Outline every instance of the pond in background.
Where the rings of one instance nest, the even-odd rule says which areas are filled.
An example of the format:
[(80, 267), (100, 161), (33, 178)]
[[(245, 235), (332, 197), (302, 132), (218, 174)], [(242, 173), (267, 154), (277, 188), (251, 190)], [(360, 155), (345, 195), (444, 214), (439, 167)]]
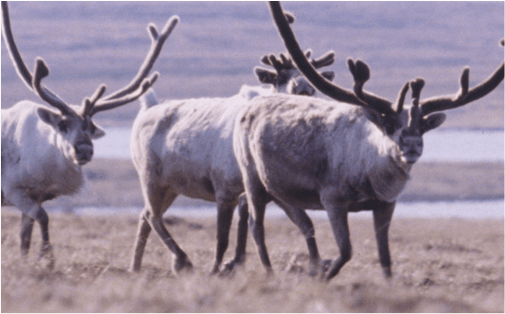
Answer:
[[(494, 161), (504, 161), (504, 130), (450, 130), (435, 130), (427, 133), (424, 137), (424, 150), (420, 161), (442, 161), (465, 162)], [(130, 139), (131, 129), (127, 128), (110, 128), (105, 130), (106, 136), (94, 142), (95, 144), (95, 158), (115, 158), (130, 159)]]

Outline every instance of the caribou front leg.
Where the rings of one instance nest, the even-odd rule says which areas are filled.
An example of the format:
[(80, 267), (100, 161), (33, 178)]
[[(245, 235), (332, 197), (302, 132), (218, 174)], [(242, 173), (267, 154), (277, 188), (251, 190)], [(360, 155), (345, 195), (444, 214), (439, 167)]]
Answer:
[(329, 195), (324, 195), (330, 193), (323, 193), (321, 198), (324, 208), (326, 209), (335, 239), (337, 243), (340, 253), (340, 255), (337, 259), (333, 261), (330, 267), (324, 276), (324, 280), (327, 281), (337, 275), (340, 270), (352, 257), (352, 248), (348, 224), (348, 213), (346, 207)]
[(391, 203), (381, 203), (373, 210), (374, 225), (380, 262), (384, 273), (385, 278), (389, 278), (392, 276), (391, 267), (391, 263), (389, 247), (388, 242), (388, 232), (390, 225), (393, 213), (395, 206), (395, 202)]

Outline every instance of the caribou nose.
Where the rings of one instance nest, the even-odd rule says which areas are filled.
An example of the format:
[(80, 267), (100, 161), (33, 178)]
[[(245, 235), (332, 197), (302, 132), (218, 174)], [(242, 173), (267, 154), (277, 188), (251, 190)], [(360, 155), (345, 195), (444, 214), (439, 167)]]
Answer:
[(79, 165), (83, 165), (90, 161), (91, 161), (93, 154), (94, 153), (92, 144), (88, 143), (77, 143), (74, 147), (77, 162)]

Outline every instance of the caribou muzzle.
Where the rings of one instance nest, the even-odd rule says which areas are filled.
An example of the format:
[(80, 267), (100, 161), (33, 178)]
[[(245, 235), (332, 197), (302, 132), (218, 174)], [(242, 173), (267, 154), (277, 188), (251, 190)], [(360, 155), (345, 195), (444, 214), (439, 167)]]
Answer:
[(91, 161), (94, 151), (93, 145), (91, 141), (80, 141), (74, 144), (75, 156), (76, 161), (79, 165), (83, 165)]

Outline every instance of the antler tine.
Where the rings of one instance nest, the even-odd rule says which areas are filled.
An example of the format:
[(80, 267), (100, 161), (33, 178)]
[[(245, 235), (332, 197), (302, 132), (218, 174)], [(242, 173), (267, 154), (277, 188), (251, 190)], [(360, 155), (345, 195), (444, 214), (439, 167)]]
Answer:
[(264, 64), (269, 66), (273, 66), (274, 65), (270, 62), (269, 55), (264, 55), (260, 60), (260, 62)]
[(305, 56), (308, 60), (309, 59), (312, 53), (312, 51), (313, 50), (309, 49), (305, 51)]
[[(422, 109), (423, 115), (427, 115), (433, 112), (446, 110), (456, 108), (467, 104), (485, 96), (497, 87), (504, 78), (504, 62), (495, 71), (492, 75), (485, 80), (480, 84), (469, 90), (469, 75), (470, 69), (466, 66), (460, 77), (460, 91), (454, 96), (444, 96), (432, 98), (422, 101), (420, 105)], [(502, 38), (499, 45), (504, 46), (504, 40)]]
[(42, 79), (49, 75), (49, 70), (47, 66), (42, 58), (36, 58), (33, 80), (32, 78), (32, 90), (42, 99), (49, 104), (55, 107), (60, 110), (64, 114), (70, 114), (74, 111), (64, 102), (55, 95), (44, 88), (41, 84)]
[(353, 88), (356, 96), (362, 104), (359, 105), (364, 105), (370, 108), (372, 108), (382, 113), (388, 114), (392, 114), (397, 112), (392, 108), (392, 103), (375, 95), (372, 95), (363, 91), (363, 87), (366, 81), (368, 81), (370, 77), (370, 69), (366, 63), (359, 59), (357, 59), (355, 63), (352, 58), (348, 58), (347, 63), (348, 63), (348, 67), (354, 79), (354, 84)]
[(49, 75), (49, 71), (45, 63), (42, 58), (36, 58), (34, 75), (33, 77), (23, 60), (15, 42), (11, 29), (8, 5), (6, 1), (1, 1), (2, 13), (2, 33), (10, 56), (18, 75), (29, 89), (36, 93), (36, 94), (50, 105), (55, 107), (63, 113), (69, 113), (73, 111), (68, 105), (55, 94), (41, 85), (41, 80), (45, 77)]
[(151, 88), (159, 76), (159, 72), (155, 72), (149, 78), (145, 78), (142, 82), (139, 88), (133, 92), (126, 95), (120, 98), (109, 100), (101, 100), (99, 104), (92, 107), (89, 113), (90, 117), (97, 113), (103, 111), (109, 110), (129, 103), (136, 100), (146, 92), (150, 88)]
[[(179, 17), (173, 16), (166, 23), (161, 33), (158, 33), (155, 25), (149, 24), (148, 29), (152, 42), (151, 47), (146, 57), (137, 74), (131, 82), (124, 88), (112, 94), (97, 102), (92, 112), (95, 113), (107, 109), (100, 109), (98, 108), (104, 106), (108, 109), (114, 108), (120, 105), (113, 105), (112, 100), (116, 100), (122, 105), (128, 103), (123, 100), (127, 99), (127, 95), (131, 93), (137, 94), (139, 87), (142, 87), (145, 83), (145, 79), (149, 73), (158, 57), (165, 42), (179, 21)], [(151, 78), (149, 81), (155, 82)], [(137, 97), (131, 97), (136, 99)]]
[(414, 105), (418, 105), (419, 104), (420, 96), (421, 91), (425, 84), (425, 81), (421, 78), (417, 78), (417, 79), (410, 82), (410, 86), (412, 90), (412, 97), (414, 100)]
[(406, 95), (409, 89), (409, 82), (406, 82), (400, 91), (397, 97), (397, 99), (393, 106), (393, 110), (394, 110), (396, 114), (400, 114), (403, 110), (404, 103), (405, 101)]
[(278, 73), (282, 70), (285, 69), (289, 69), (293, 68), (293, 64), (291, 59), (282, 53), (280, 55), (280, 59), (278, 58), (273, 54), (268, 55), (264, 55), (259, 61), (265, 65), (272, 66)]
[[(436, 97), (424, 100), (420, 103), (423, 115), (424, 116), (437, 111), (441, 111), (456, 108), (465, 105), (485, 96), (495, 89), (504, 79), (504, 62), (485, 80), (480, 84), (470, 89), (469, 88), (469, 75), (470, 69), (466, 66), (460, 77), (460, 91), (454, 96), (444, 96)], [(499, 43), (503, 47), (503, 38)]]
[(318, 69), (323, 67), (328, 66), (334, 63), (335, 59), (335, 54), (333, 51), (329, 51), (317, 59), (313, 59), (311, 62), (314, 68)]
[(286, 56), (284, 53), (280, 53), (281, 60), (282, 64), (285, 69), (289, 69), (293, 68), (293, 63), (290, 57)]
[(88, 116), (90, 115), (93, 108), (98, 100), (102, 97), (105, 92), (106, 88), (105, 84), (101, 84), (90, 98), (87, 97), (84, 99), (81, 111), (82, 116)]
[(369, 68), (365, 63), (358, 59), (356, 63), (351, 59), (353, 58), (348, 58), (347, 61), (348, 67), (353, 77), (354, 81), (353, 87), (354, 93), (360, 101), (363, 106), (368, 106), (363, 91), (363, 87), (366, 82), (370, 77), (370, 72)]
[(285, 18), (289, 24), (291, 24), (295, 22), (295, 18), (293, 14), (289, 12), (284, 12)]

